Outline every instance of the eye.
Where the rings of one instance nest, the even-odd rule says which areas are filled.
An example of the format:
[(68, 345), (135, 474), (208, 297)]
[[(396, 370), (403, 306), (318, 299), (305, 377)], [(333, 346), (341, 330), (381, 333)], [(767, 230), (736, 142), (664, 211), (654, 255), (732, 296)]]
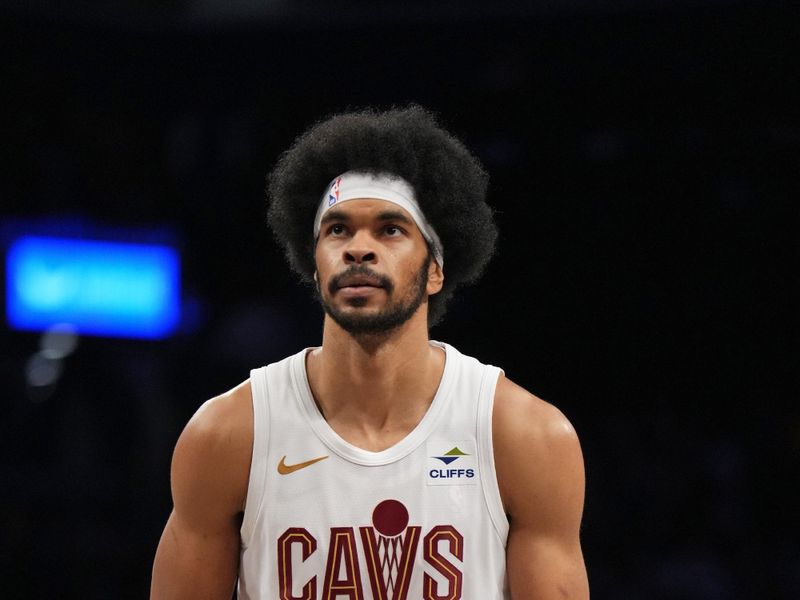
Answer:
[(332, 224), (328, 229), (328, 233), (331, 235), (342, 235), (345, 231), (345, 225), (338, 223), (336, 224)]
[(405, 232), (403, 229), (395, 225), (387, 225), (384, 231), (388, 236), (395, 237), (401, 235)]

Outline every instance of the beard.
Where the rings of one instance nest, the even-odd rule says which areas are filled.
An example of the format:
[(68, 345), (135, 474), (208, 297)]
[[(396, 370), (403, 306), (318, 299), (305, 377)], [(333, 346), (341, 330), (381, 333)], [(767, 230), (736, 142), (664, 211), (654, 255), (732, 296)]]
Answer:
[[(415, 277), (411, 287), (404, 297), (393, 301), (392, 297), (395, 287), (392, 281), (387, 277), (376, 274), (366, 265), (354, 266), (333, 277), (328, 284), (328, 292), (333, 295), (338, 288), (337, 282), (343, 278), (355, 275), (365, 275), (378, 279), (390, 302), (378, 312), (369, 314), (361, 314), (357, 311), (343, 311), (327, 301), (317, 285), (318, 298), (325, 312), (343, 329), (354, 336), (385, 334), (396, 329), (408, 321), (416, 312), (425, 298), (431, 256), (428, 255)], [(366, 305), (368, 298), (359, 297), (348, 300), (348, 306), (357, 308)]]

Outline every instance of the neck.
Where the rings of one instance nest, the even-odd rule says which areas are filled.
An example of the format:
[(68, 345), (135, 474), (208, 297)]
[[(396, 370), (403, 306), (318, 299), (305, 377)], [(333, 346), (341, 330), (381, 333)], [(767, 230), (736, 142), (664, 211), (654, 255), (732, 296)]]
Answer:
[(444, 352), (429, 344), (426, 311), (420, 310), (400, 327), (388, 333), (354, 337), (326, 316), (321, 347), (307, 356), (307, 371), (312, 392), (324, 416), (337, 432), (348, 431), (357, 437), (361, 434), (376, 436), (392, 431), (399, 435), (408, 433), (424, 415), (434, 396), (440, 381), (444, 365)]

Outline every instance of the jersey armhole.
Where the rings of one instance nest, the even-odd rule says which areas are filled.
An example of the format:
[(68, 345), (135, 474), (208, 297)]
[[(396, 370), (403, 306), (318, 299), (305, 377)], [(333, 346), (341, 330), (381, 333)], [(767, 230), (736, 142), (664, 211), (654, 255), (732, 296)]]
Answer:
[(253, 444), (247, 494), (242, 524), (240, 530), (241, 541), (243, 550), (249, 546), (259, 518), (263, 502), (266, 477), (269, 424), (269, 410), (267, 376), (267, 367), (251, 370), (250, 378), (253, 410)]
[(477, 428), (479, 457), (481, 472), (481, 483), (484, 497), (490, 517), (501, 543), (505, 547), (509, 529), (509, 523), (503, 506), (498, 484), (494, 456), (492, 425), (494, 400), (497, 382), (503, 371), (496, 367), (490, 367), (485, 370), (482, 378), (478, 402)]

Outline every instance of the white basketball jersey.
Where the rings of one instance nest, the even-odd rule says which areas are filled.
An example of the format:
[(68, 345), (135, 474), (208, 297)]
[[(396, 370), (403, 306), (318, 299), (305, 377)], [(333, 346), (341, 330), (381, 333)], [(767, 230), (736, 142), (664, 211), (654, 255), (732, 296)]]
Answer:
[(446, 344), (432, 342), (447, 351), (444, 372), (432, 404), (413, 432), (385, 451), (373, 452), (357, 448), (337, 435), (324, 420), (311, 395), (305, 367), (306, 350), (277, 363), (251, 371), (254, 414), (254, 445), (246, 507), (241, 529), (242, 545), (238, 593), (241, 600), (492, 600), (509, 598), (506, 582), (505, 551), (508, 527), (497, 484), (492, 448), (491, 415), (499, 368), (483, 365)]

